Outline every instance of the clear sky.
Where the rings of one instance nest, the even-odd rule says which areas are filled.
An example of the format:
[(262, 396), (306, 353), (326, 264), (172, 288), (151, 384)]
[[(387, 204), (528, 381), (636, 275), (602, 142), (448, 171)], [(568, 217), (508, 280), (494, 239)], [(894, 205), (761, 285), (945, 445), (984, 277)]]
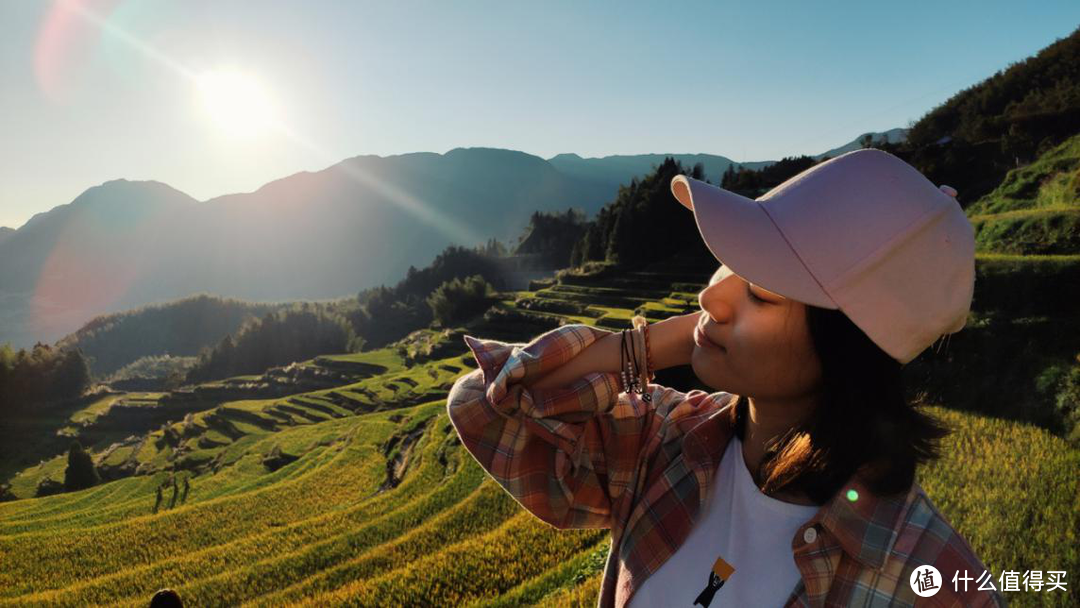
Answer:
[(125, 0), (0, 0), (0, 226), (19, 227), (35, 213), (66, 203), (91, 186), (117, 178), (162, 181), (202, 201), (225, 193), (252, 191), (268, 181), (363, 154), (388, 155), (479, 146), (520, 150), (546, 158), (569, 151), (588, 157), (646, 153), (715, 153), (745, 162), (824, 152), (865, 132), (904, 127), (953, 95), (1071, 33), (1080, 23), (1080, 1), (775, 2), (509, 2)]

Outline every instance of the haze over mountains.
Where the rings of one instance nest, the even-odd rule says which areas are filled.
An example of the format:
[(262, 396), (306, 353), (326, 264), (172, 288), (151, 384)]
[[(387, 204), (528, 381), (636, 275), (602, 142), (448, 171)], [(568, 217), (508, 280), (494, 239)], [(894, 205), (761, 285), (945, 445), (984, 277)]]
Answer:
[[(397, 282), (411, 266), (423, 267), (449, 244), (476, 246), (493, 237), (513, 243), (533, 212), (581, 208), (589, 217), (615, 197), (619, 186), (652, 170), (667, 155), (690, 167), (700, 162), (714, 184), (733, 161), (723, 156), (703, 154), (634, 155), (583, 158), (575, 154), (561, 154), (546, 160), (523, 152), (489, 148), (456, 148), (444, 154), (422, 152), (385, 157), (367, 155), (354, 157), (317, 172), (302, 172), (269, 183), (254, 192), (221, 196), (201, 202), (161, 182), (115, 180), (90, 188), (71, 202), (34, 216), (20, 229), (0, 228), (0, 340), (17, 348), (56, 341), (98, 315), (204, 292), (259, 301), (332, 298), (351, 295), (364, 288)], [(832, 156), (859, 147), (858, 138), (845, 146), (823, 153)], [(871, 135), (895, 141), (903, 129)], [(755, 170), (776, 161), (740, 163)]]

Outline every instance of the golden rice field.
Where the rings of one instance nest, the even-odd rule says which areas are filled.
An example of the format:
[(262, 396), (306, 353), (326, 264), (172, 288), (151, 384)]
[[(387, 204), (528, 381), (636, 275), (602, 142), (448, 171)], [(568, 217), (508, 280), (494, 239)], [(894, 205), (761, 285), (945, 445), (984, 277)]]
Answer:
[[(186, 498), (155, 510), (155, 490), (168, 473), (159, 469), (76, 492), (0, 503), (0, 606), (144, 606), (159, 587), (174, 587), (190, 605), (541, 606), (595, 605), (611, 535), (605, 530), (558, 531), (521, 509), (462, 448), (446, 415), (445, 386), (470, 368), (471, 360), (458, 354), (409, 367), (379, 351), (388, 372), (348, 386), (294, 396), (288, 408), (284, 399), (238, 401), (192, 416), (187, 435), (171, 446), (158, 429), (126, 456), (150, 463), (168, 461), (172, 449), (216, 464), (192, 476)], [(1074, 579), (1080, 566), (1080, 453), (1052, 434), (1033, 426), (933, 407), (929, 408), (956, 429), (945, 444), (945, 459), (919, 471), (919, 481), (945, 516), (968, 539), (996, 578), (1004, 570), (1066, 570), (1069, 592), (1005, 592), (1011, 606), (1080, 606)], [(271, 471), (262, 461), (276, 447), (299, 458)], [(386, 488), (388, 461), (400, 455), (405, 465), (396, 486)], [(364, 359), (362, 354), (335, 356), (335, 360)], [(402, 437), (416, 437), (407, 447)]]

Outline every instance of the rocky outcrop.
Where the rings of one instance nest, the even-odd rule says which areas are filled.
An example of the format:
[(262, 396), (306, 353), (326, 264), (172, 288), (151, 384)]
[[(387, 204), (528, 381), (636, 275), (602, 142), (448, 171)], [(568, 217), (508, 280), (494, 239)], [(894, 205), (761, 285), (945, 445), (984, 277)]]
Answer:
[(383, 448), (383, 455), (387, 457), (386, 468), (386, 478), (375, 493), (376, 494), (392, 489), (398, 486), (415, 457), (415, 446), (429, 426), (433, 418), (428, 418), (409, 431), (396, 434), (387, 441)]

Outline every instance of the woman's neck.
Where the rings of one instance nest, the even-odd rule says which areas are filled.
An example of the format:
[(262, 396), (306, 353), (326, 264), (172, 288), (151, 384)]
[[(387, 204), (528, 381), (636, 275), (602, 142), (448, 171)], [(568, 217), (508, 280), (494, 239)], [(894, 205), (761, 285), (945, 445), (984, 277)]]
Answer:
[[(748, 397), (747, 407), (743, 430), (742, 449), (744, 461), (756, 485), (760, 488), (764, 485), (764, 479), (757, 473), (766, 453), (766, 446), (772, 439), (778, 439), (806, 418), (812, 410), (814, 405), (812, 399), (803, 399), (798, 401), (784, 402), (764, 401)], [(798, 504), (816, 504), (801, 494), (790, 494), (781, 492), (771, 496), (777, 499)]]

